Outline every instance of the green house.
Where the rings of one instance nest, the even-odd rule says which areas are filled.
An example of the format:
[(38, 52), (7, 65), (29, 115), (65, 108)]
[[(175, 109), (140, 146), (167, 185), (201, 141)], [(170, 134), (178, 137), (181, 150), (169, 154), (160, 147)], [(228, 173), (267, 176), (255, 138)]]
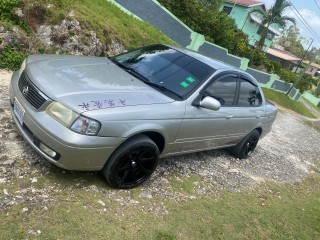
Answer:
[[(255, 47), (259, 41), (261, 37), (262, 27), (261, 23), (262, 21), (260, 15), (257, 13), (250, 13), (252, 10), (260, 8), (261, 9), (266, 10), (264, 3), (258, 1), (252, 0), (224, 0), (221, 7), (221, 11), (223, 11), (235, 20), (236, 25), (238, 29), (241, 29), (244, 33), (248, 35), (249, 41), (249, 46)], [(264, 51), (267, 51), (271, 45), (273, 40), (276, 35), (280, 35), (279, 29), (279, 25), (273, 23), (269, 28), (268, 34), (264, 44)]]

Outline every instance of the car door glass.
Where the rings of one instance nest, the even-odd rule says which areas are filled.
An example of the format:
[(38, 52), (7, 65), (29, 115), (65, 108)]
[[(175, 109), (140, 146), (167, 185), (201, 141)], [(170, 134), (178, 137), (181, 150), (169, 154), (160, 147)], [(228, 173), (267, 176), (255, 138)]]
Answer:
[(260, 92), (259, 88), (252, 83), (247, 80), (243, 79), (241, 79), (240, 82), (240, 88), (239, 95), (238, 106), (243, 107), (257, 107), (261, 105), (262, 101), (261, 93)]
[(221, 104), (221, 106), (232, 106), (233, 104), (236, 91), (237, 83), (237, 78), (233, 76), (227, 76), (214, 81), (205, 91), (206, 95), (214, 98), (218, 100)]

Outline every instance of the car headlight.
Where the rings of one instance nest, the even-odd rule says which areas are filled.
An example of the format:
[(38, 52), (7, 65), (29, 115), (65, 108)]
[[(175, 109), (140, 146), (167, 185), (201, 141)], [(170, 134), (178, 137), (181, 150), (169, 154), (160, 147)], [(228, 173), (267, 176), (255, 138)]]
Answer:
[(78, 114), (61, 104), (57, 102), (54, 102), (50, 104), (47, 109), (47, 113), (58, 121), (65, 126), (69, 128), (74, 121), (79, 117), (79, 114)]
[(95, 120), (82, 116), (61, 104), (57, 102), (52, 102), (47, 108), (47, 113), (59, 122), (68, 128), (78, 133), (88, 135), (96, 135), (98, 132), (101, 126), (99, 122)]
[(71, 128), (72, 130), (81, 134), (92, 135), (96, 135), (98, 132), (100, 128), (100, 124), (98, 121), (81, 116), (76, 119), (76, 121), (72, 124)]

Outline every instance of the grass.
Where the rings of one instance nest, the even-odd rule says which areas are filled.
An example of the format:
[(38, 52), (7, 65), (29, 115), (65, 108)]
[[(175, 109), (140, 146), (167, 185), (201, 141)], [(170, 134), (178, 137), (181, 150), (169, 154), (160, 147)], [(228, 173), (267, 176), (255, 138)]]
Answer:
[[(111, 190), (105, 185), (99, 175), (90, 176), (86, 173), (64, 172), (58, 168), (54, 168), (49, 175), (42, 176), (34, 187), (38, 189), (47, 189), (54, 185), (57, 190), (50, 194), (56, 201), (53, 205), (47, 205), (48, 210), (44, 209), (44, 206), (21, 202), (7, 210), (1, 212), (0, 239), (147, 239), (316, 239), (320, 238), (320, 177), (319, 172), (305, 180), (298, 183), (280, 185), (273, 183), (266, 183), (253, 190), (243, 190), (239, 192), (221, 191), (218, 196), (213, 195), (205, 196), (198, 195), (190, 186), (196, 180), (200, 185), (203, 183), (199, 177), (192, 175), (188, 178), (182, 179), (176, 176), (169, 177), (169, 185), (173, 190), (187, 195), (192, 194), (196, 199), (178, 201), (154, 196), (152, 199), (143, 199), (139, 197), (139, 193), (144, 190), (140, 188), (126, 191)], [(121, 198), (125, 199), (136, 199), (140, 204), (130, 204), (129, 200), (123, 205), (116, 199)], [(93, 184), (99, 187), (99, 193), (86, 189)], [(34, 231), (40, 230), (41, 234), (37, 236), (27, 234), (30, 229)], [(21, 213), (24, 207), (29, 207), (28, 213)], [(8, 191), (13, 192), (17, 185), (12, 181), (13, 188)], [(75, 185), (79, 180), (83, 182), (81, 186)], [(100, 205), (99, 200), (103, 201), (107, 206)], [(28, 183), (24, 182), (24, 188)], [(90, 177), (90, 181), (85, 180)]]
[(3, 48), (7, 51), (0, 51), (0, 68), (11, 70), (15, 70), (19, 68), (23, 60), (26, 55), (48, 53), (55, 53), (60, 45), (64, 43), (64, 37), (56, 39), (54, 46), (48, 46), (40, 41), (36, 36), (37, 28), (41, 25), (47, 25), (49, 26), (60, 25), (64, 19), (75, 19), (79, 21), (81, 29), (80, 35), (74, 30), (70, 29), (67, 37), (79, 36), (81, 42), (88, 45), (92, 32), (96, 33), (97, 37), (107, 50), (101, 55), (113, 54), (122, 50), (129, 50), (154, 43), (177, 44), (156, 28), (125, 13), (117, 7), (106, 0), (30, 0), (23, 0), (21, 7), (23, 9), (25, 22), (21, 18), (17, 23), (9, 19), (0, 19), (0, 25), (4, 26), (6, 30), (11, 30), (16, 26), (23, 37), (19, 43), (13, 43)]
[(29, 0), (28, 5), (39, 4), (46, 6), (50, 3), (54, 4), (53, 8), (46, 13), (46, 22), (50, 24), (60, 24), (62, 20), (66, 17), (71, 10), (73, 10), (74, 14), (73, 18), (77, 19), (80, 23), (82, 29), (89, 34), (92, 31), (96, 32), (97, 36), (103, 44), (108, 44), (111, 40), (115, 40), (119, 42), (128, 50), (142, 46), (157, 43), (163, 43), (176, 44), (164, 34), (152, 26), (133, 17), (125, 13), (114, 5), (105, 0), (61, 0), (57, 1), (41, 0)]
[(275, 90), (264, 88), (262, 88), (264, 94), (266, 98), (285, 108), (289, 109), (299, 114), (309, 118), (316, 118), (304, 104), (298, 101), (293, 100), (289, 97), (283, 93), (275, 91)]

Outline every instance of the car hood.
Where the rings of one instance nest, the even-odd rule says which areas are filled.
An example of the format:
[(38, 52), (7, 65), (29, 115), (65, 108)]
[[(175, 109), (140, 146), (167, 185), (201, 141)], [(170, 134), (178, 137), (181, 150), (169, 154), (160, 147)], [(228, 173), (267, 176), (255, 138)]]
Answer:
[(28, 57), (27, 62), (26, 73), (33, 83), (46, 95), (50, 98), (61, 103), (70, 108), (78, 112), (88, 111), (103, 108), (110, 108), (128, 106), (152, 104), (162, 104), (175, 101), (142, 82), (116, 65), (107, 58), (86, 57), (82, 56), (40, 55)]

